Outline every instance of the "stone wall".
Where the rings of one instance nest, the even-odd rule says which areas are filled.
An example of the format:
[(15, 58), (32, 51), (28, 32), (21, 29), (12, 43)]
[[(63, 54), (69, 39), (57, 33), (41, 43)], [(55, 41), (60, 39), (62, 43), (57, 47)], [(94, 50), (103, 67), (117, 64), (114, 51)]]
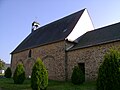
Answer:
[[(115, 47), (120, 47), (120, 42), (115, 42), (99, 45), (94, 46), (86, 48), (79, 49), (70, 51), (69, 50), (66, 54), (65, 51), (65, 43), (64, 41), (60, 41), (60, 42), (53, 43), (44, 45), (39, 47), (29, 49), (29, 50), (22, 51), (18, 53), (16, 53), (12, 55), (12, 59), (11, 64), (12, 71), (13, 73), (18, 63), (23, 63), (25, 68), (26, 74), (27, 77), (31, 75), (31, 70), (35, 62), (38, 57), (42, 59), (48, 71), (49, 75), (49, 79), (56, 80), (65, 80), (67, 76), (69, 80), (70, 78), (71, 80), (71, 76), (73, 69), (73, 67), (79, 63), (84, 63), (85, 65), (85, 75), (86, 81), (92, 80), (96, 80), (98, 71), (100, 65), (103, 61), (103, 58), (106, 52), (108, 52), (110, 48)], [(31, 49), (31, 57), (29, 57), (29, 53)], [(68, 68), (65, 68), (66, 67)]]
[[(65, 43), (64, 41), (60, 41), (60, 42), (53, 43), (51, 44), (47, 44), (39, 47), (33, 48), (32, 48), (28, 50), (13, 54), (12, 57), (12, 67), (11, 65), (13, 73), (15, 69), (17, 64), (19, 63), (23, 63), (26, 71), (26, 75), (29, 76), (31, 75), (31, 70), (33, 65), (38, 57), (42, 59), (45, 65), (48, 70), (49, 75), (49, 79), (58, 80), (65, 80), (65, 67), (64, 69), (65, 63)], [(29, 57), (29, 52), (31, 49), (31, 57)]]
[(68, 60), (67, 59), (68, 67), (68, 79), (70, 79), (72, 74), (73, 68), (75, 65), (78, 65), (78, 63), (84, 63), (85, 65), (85, 77), (86, 81), (95, 80), (96, 80), (98, 71), (100, 65), (103, 61), (103, 58), (106, 52), (107, 52), (111, 49), (110, 48), (116, 47), (116, 48), (120, 47), (120, 42), (114, 42), (112, 43), (104, 44), (91, 47), (80, 49), (75, 50), (67, 52)]
[(25, 68), (26, 63), (25, 59), (29, 58), (28, 57), (28, 54), (29, 50), (27, 50), (19, 53), (16, 53), (11, 55), (11, 66), (12, 72), (14, 72), (16, 67), (18, 64), (19, 63), (23, 63)]

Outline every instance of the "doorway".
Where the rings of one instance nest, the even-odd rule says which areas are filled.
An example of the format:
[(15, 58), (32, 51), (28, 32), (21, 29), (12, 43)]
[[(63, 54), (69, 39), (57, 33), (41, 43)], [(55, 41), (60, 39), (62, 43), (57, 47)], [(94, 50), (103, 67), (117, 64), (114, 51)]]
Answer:
[(85, 63), (78, 63), (79, 68), (82, 70), (83, 74), (85, 74)]

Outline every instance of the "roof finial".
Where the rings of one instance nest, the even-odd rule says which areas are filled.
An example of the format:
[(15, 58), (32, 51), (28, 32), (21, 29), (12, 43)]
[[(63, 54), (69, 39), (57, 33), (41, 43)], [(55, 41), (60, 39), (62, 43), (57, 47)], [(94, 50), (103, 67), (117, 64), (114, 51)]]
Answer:
[[(40, 27), (40, 24), (38, 22), (34, 21), (33, 20), (32, 27), (32, 32)], [(35, 17), (35, 21), (37, 18), (38, 17)]]

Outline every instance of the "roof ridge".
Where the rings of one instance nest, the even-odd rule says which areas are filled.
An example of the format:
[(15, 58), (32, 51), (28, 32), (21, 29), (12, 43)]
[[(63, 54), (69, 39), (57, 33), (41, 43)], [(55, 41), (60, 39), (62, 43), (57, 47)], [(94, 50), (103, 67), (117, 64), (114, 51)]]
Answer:
[(70, 14), (64, 16), (53, 21), (42, 26), (35, 30), (35, 31), (41, 28), (43, 28), (50, 25), (51, 24), (59, 21), (63, 19), (71, 16), (78, 13), (82, 12), (83, 13), (84, 12), (86, 8), (83, 9)]
[(88, 31), (85, 33), (83, 35), (90, 32), (94, 32), (101, 29), (110, 27), (120, 23), (120, 22), (119, 22), (105, 26), (99, 28), (93, 29), (95, 30)]
[(120, 22), (116, 22), (116, 23), (111, 24), (101, 27), (100, 27), (93, 30), (99, 30), (100, 29), (109, 27), (120, 23)]

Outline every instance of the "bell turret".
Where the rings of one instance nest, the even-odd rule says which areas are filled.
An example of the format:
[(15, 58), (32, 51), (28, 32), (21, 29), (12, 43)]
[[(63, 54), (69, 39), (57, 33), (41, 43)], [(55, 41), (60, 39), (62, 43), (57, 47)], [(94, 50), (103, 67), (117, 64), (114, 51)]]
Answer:
[(32, 32), (40, 27), (40, 24), (38, 22), (34, 21), (32, 24)]

